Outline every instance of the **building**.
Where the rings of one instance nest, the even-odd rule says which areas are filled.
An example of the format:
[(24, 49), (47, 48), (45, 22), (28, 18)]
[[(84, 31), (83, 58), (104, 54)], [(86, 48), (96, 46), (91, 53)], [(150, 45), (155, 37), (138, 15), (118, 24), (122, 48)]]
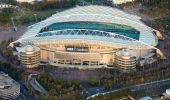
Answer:
[(12, 8), (14, 6), (7, 4), (0, 4), (0, 9), (8, 8)]
[(0, 11), (2, 9), (9, 8), (13, 8), (14, 9), (18, 7), (19, 6), (16, 6), (8, 4), (1, 4), (0, 2)]
[(15, 0), (20, 3), (26, 2), (29, 3), (32, 3), (36, 1), (43, 1), (41, 0)]
[(123, 70), (126, 71), (131, 70), (135, 70), (137, 62), (136, 55), (136, 53), (134, 51), (126, 49), (122, 49), (122, 50), (117, 51), (115, 55), (116, 55), (115, 58), (115, 64)]
[(20, 94), (20, 87), (19, 83), (18, 83), (10, 77), (8, 76), (9, 75), (2, 72), (0, 72), (0, 99), (9, 99), (7, 100), (11, 99), (12, 100), (17, 98)]
[(152, 100), (152, 98), (148, 96), (144, 97), (138, 99), (140, 100)]
[(19, 55), (18, 56), (21, 62), (21, 64), (27, 68), (33, 68), (38, 66), (40, 62), (40, 49), (38, 47), (31, 45), (27, 45), (23, 47), (18, 49), (19, 48), (15, 48), (19, 51)]
[(170, 98), (170, 89), (166, 89), (166, 92), (162, 94), (164, 95), (161, 97), (161, 100), (169, 100)]
[[(20, 3), (21, 3), (25, 2), (33, 4), (35, 2), (39, 2), (44, 0), (15, 0)], [(63, 0), (45, 0), (48, 1), (65, 1)]]
[(33, 25), (29, 26), (27, 31), (17, 40), (10, 44), (11, 47), (16, 48), (16, 44), (20, 44), (18, 47), (18, 53), (20, 52), (19, 48), (25, 47), (27, 45), (32, 45), (37, 46), (40, 50), (40, 60), (45, 61), (52, 65), (59, 66), (75, 67), (76, 66), (86, 68), (98, 68), (104, 66), (111, 66), (114, 64), (115, 56), (116, 52), (122, 49), (122, 48), (126, 48), (134, 51), (136, 55), (136, 60), (145, 59), (148, 57), (154, 57), (157, 53), (161, 54), (160, 50), (154, 47), (159, 43), (157, 37), (154, 33), (157, 31), (147, 26), (140, 21), (141, 18), (137, 16), (128, 14), (115, 8), (108, 7), (104, 6), (97, 6), (91, 5), (89, 6), (76, 7), (65, 11), (57, 13), (46, 19)]
[(135, 0), (111, 0), (113, 4), (121, 4), (129, 2), (133, 2)]

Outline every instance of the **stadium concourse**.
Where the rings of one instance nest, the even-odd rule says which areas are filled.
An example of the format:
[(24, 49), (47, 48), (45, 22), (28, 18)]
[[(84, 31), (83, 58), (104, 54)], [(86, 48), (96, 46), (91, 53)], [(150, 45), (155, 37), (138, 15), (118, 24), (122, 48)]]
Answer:
[[(57, 13), (46, 19), (33, 25), (29, 26), (27, 31), (16, 41), (12, 42), (10, 45), (11, 47), (16, 48), (14, 52), (18, 55), (22, 65), (26, 67), (33, 68), (42, 63), (47, 63), (55, 66), (66, 67), (92, 68), (108, 67), (117, 67), (122, 69), (129, 70), (134, 69), (138, 61), (141, 65), (149, 59), (150, 63), (156, 58), (157, 53), (162, 55), (161, 51), (155, 47), (158, 43), (158, 39), (157, 35), (161, 35), (158, 31), (147, 26), (142, 22), (140, 20), (141, 18), (137, 16), (128, 14), (118, 9), (110, 7), (104, 6), (91, 5), (89, 6), (80, 6), (73, 8), (67, 10), (62, 12)], [(37, 57), (30, 56), (36, 52), (38, 54)], [(115, 62), (115, 56), (119, 56), (118, 61)], [(124, 51), (126, 53), (119, 54)], [(29, 56), (24, 58), (22, 56)], [(132, 51), (135, 54), (131, 54)], [(117, 62), (122, 63), (120, 64), (116, 63)], [(26, 53), (29, 51), (30, 53)], [(124, 56), (122, 57), (120, 55)]]

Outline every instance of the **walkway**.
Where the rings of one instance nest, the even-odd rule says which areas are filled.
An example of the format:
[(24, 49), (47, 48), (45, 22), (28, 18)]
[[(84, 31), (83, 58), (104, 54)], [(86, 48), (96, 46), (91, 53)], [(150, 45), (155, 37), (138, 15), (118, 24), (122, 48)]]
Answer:
[(85, 99), (88, 99), (96, 97), (100, 95), (105, 95), (111, 93), (117, 92), (126, 88), (121, 88), (119, 89), (113, 90), (106, 92), (102, 93), (98, 93), (88, 97)]
[(37, 82), (36, 77), (37, 74), (30, 74), (28, 78), (29, 82), (34, 89), (38, 91), (43, 93), (47, 93), (47, 91)]

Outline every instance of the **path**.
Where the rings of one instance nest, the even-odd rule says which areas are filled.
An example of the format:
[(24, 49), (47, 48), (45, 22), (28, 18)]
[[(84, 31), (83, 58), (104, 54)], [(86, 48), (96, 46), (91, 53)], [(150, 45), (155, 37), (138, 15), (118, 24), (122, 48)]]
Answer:
[(47, 93), (47, 91), (37, 82), (36, 78), (36, 74), (30, 74), (28, 78), (29, 82), (34, 89), (38, 91), (43, 93)]

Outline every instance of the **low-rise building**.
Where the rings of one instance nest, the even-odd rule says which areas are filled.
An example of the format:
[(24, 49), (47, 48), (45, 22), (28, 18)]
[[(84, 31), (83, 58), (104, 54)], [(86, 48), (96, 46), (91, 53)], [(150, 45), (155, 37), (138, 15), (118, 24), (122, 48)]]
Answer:
[(133, 2), (135, 0), (111, 0), (113, 4), (120, 4), (129, 2)]
[[(29, 3), (33, 3), (37, 1), (44, 1), (42, 0), (15, 0), (20, 3), (26, 2)], [(63, 0), (45, 0), (48, 1), (65, 1)]]
[(43, 1), (41, 0), (15, 0), (20, 3), (26, 2), (29, 3), (32, 3), (36, 1)]
[(163, 97), (161, 97), (161, 100), (169, 100), (170, 98), (170, 89), (166, 89), (166, 91), (167, 92), (163, 93)]
[(148, 96), (144, 96), (146, 97), (139, 98), (139, 100), (152, 100), (152, 98)]
[(1, 4), (0, 2), (0, 9), (11, 8), (16, 8), (18, 7), (13, 5), (7, 4)]
[(12, 100), (16, 98), (20, 95), (20, 87), (19, 83), (18, 83), (10, 77), (8, 76), (9, 75), (2, 72), (0, 72), (0, 100), (3, 99), (9, 99), (7, 100), (11, 99)]

